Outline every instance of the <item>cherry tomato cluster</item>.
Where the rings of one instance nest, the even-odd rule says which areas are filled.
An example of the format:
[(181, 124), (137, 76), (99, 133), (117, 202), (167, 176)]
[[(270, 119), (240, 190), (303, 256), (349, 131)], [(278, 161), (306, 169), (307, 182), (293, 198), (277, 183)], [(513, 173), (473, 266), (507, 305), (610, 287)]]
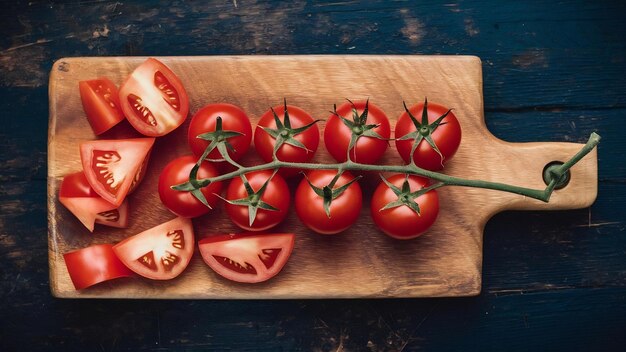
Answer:
[[(223, 200), (226, 212), (234, 224), (247, 231), (267, 231), (286, 219), (292, 195), (284, 178), (303, 176), (295, 191), (295, 210), (302, 223), (319, 234), (335, 234), (343, 232), (356, 222), (361, 211), (363, 198), (358, 176), (343, 170), (308, 167), (320, 144), (319, 122), (304, 110), (285, 102), (263, 113), (254, 129), (246, 113), (237, 106), (223, 103), (207, 105), (195, 113), (189, 125), (187, 140), (192, 153), (172, 160), (160, 173), (158, 188), (161, 202), (178, 217), (128, 238), (117, 244), (91, 246), (65, 255), (68, 272), (77, 289), (134, 273), (150, 279), (163, 280), (172, 279), (182, 273), (191, 259), (195, 245), (194, 230), (190, 219), (204, 215)], [(116, 227), (128, 227), (128, 194), (138, 187), (146, 171), (155, 138), (171, 132), (184, 122), (189, 112), (189, 97), (180, 80), (171, 69), (155, 59), (148, 59), (134, 70), (118, 90), (114, 83), (105, 77), (78, 83), (85, 114), (96, 135), (103, 134), (125, 118), (144, 138), (120, 139), (100, 139), (81, 143), (80, 152), (83, 170), (65, 177), (59, 191), (59, 200), (92, 232), (96, 223)], [(426, 102), (405, 109), (395, 125), (395, 139), (390, 138), (392, 129), (387, 116), (379, 107), (367, 101), (348, 101), (334, 108), (326, 120), (324, 143), (330, 155), (340, 163), (377, 164), (393, 139), (399, 153), (407, 164), (431, 170), (439, 170), (452, 158), (462, 139), (460, 125), (452, 111), (440, 105)], [(242, 235), (216, 235), (198, 241), (200, 252), (205, 262), (221, 276), (240, 282), (261, 282), (275, 276), (286, 263), (294, 246), (294, 234), (252, 234)], [(398, 174), (383, 179), (374, 192), (371, 204), (371, 216), (381, 231), (394, 238), (407, 239), (419, 236), (435, 222), (439, 208), (436, 185), (421, 177)], [(280, 162), (280, 167), (248, 169), (238, 163), (250, 148), (253, 138), (255, 151), (268, 166)], [(223, 193), (223, 181), (213, 180), (231, 172), (233, 176)]]
[[(290, 191), (284, 179), (304, 174), (295, 193), (295, 210), (302, 223), (315, 232), (322, 234), (335, 234), (343, 232), (357, 221), (362, 207), (362, 191), (357, 178), (349, 172), (332, 169), (301, 170), (297, 167), (251, 171), (232, 178), (224, 196), (220, 196), (221, 182), (217, 181), (200, 188), (181, 189), (179, 185), (214, 178), (225, 169), (246, 169), (237, 162), (248, 152), (252, 138), (251, 121), (243, 110), (230, 104), (219, 103), (205, 106), (194, 115), (189, 127), (187, 140), (193, 155), (182, 156), (170, 162), (160, 176), (159, 191), (163, 204), (175, 214), (185, 217), (193, 217), (205, 214), (218, 204), (218, 198), (223, 198), (228, 216), (238, 226), (247, 231), (265, 231), (277, 225), (286, 218), (291, 199)], [(371, 203), (371, 215), (376, 225), (389, 236), (400, 239), (409, 239), (419, 236), (433, 224), (437, 216), (439, 207), (436, 189), (426, 178), (398, 174), (382, 180), (374, 193)], [(326, 121), (324, 143), (331, 156), (341, 163), (347, 160), (361, 164), (376, 164), (388, 148), (391, 132), (390, 120), (379, 107), (367, 100), (353, 102), (349, 100), (334, 109)], [(461, 134), (460, 124), (452, 112), (440, 105), (426, 102), (406, 109), (399, 118), (395, 130), (397, 150), (405, 161), (430, 170), (440, 170), (452, 157), (460, 144)], [(277, 160), (288, 166), (306, 167), (318, 149), (320, 135), (316, 120), (304, 109), (285, 103), (272, 107), (261, 116), (254, 131), (254, 147), (257, 153), (268, 165)]]

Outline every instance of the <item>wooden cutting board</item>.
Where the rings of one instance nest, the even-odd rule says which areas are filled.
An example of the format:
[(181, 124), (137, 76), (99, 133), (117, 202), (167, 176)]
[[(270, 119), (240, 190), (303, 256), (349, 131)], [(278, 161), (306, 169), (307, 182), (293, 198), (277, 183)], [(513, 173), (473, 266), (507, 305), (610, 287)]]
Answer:
[[(64, 175), (81, 170), (78, 143), (95, 138), (82, 111), (77, 82), (105, 75), (118, 85), (145, 58), (117, 57), (113, 58), (65, 58), (54, 63), (50, 78), (50, 113), (48, 161), (49, 257), (51, 290), (54, 296), (74, 298), (185, 298), (249, 299), (477, 296), (481, 289), (483, 229), (488, 219), (502, 210), (546, 210), (582, 208), (591, 205), (597, 195), (597, 156), (595, 150), (573, 168), (571, 181), (567, 187), (554, 193), (549, 204), (516, 195), (494, 191), (454, 187), (439, 189), (441, 210), (435, 226), (418, 239), (406, 241), (393, 240), (376, 229), (369, 216), (369, 203), (365, 204), (357, 224), (339, 236), (323, 236), (310, 232), (300, 223), (292, 208), (287, 220), (276, 228), (275, 232), (294, 232), (297, 236), (294, 252), (282, 272), (267, 282), (255, 285), (237, 284), (216, 276), (196, 252), (185, 272), (173, 281), (159, 282), (135, 277), (115, 280), (79, 292), (74, 290), (63, 260), (64, 253), (94, 244), (115, 242), (175, 217), (158, 201), (157, 182), (160, 171), (174, 157), (190, 153), (186, 143), (187, 122), (177, 130), (156, 141), (146, 178), (136, 192), (131, 195), (131, 220), (129, 229), (118, 230), (97, 225), (93, 234), (88, 232), (74, 216), (58, 202), (58, 188)], [(427, 99), (453, 108), (463, 128), (463, 139), (458, 152), (445, 169), (446, 174), (467, 178), (488, 180), (535, 188), (544, 188), (541, 172), (548, 162), (569, 159), (582, 145), (571, 143), (508, 143), (493, 136), (484, 123), (481, 61), (475, 56), (217, 56), (213, 57), (159, 57), (180, 77), (189, 94), (192, 114), (208, 103), (227, 102), (240, 106), (250, 115), (253, 125), (269, 107), (281, 104), (284, 96), (290, 104), (302, 107), (316, 118), (327, 119), (334, 103), (341, 104), (345, 99), (369, 99), (387, 113), (393, 127), (402, 110), (403, 99), (410, 105)], [(197, 240), (215, 233), (240, 232), (219, 208), (208, 215), (193, 221)], [(375, 174), (364, 179), (365, 200), (369, 198), (378, 180)], [(401, 163), (392, 142), (381, 163)], [(105, 137), (133, 135), (125, 121)], [(315, 162), (329, 162), (331, 158), (321, 143)], [(251, 148), (244, 163), (258, 161)]]

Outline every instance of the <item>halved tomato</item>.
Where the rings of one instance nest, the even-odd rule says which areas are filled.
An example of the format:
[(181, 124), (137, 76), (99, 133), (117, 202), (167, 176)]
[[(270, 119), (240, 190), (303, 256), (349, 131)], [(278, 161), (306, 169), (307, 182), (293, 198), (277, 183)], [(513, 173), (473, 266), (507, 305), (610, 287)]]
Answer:
[(139, 275), (156, 280), (167, 280), (175, 278), (182, 273), (187, 266), (193, 254), (194, 248), (194, 236), (193, 227), (190, 219), (179, 217), (147, 230), (124, 240), (113, 247), (113, 251), (126, 266)]
[(256, 283), (265, 281), (277, 275), (282, 269), (290, 256), (294, 246), (295, 235), (291, 233), (278, 233), (276, 234), (232, 234), (212, 236), (198, 242), (200, 252), (206, 264), (220, 275), (230, 280), (246, 283)]
[(134, 70), (120, 88), (119, 94), (122, 110), (130, 123), (139, 132), (148, 136), (162, 136), (172, 131), (182, 124), (187, 117), (189, 110), (189, 101), (187, 93), (178, 77), (164, 64), (153, 58), (149, 58)]
[(126, 196), (141, 180), (147, 166), (150, 151), (154, 142), (155, 138), (138, 138), (136, 139), (110, 140), (96, 140), (81, 143), (80, 148), (81, 159), (85, 175), (94, 191), (104, 199), (117, 207), (123, 202)]
[(93, 232), (95, 223), (99, 223), (104, 225), (123, 228), (127, 227), (128, 223), (128, 209), (127, 200), (118, 207), (108, 202), (99, 196), (93, 189), (88, 182), (83, 172), (77, 172), (64, 177), (59, 190), (59, 201), (78, 218), (89, 231)]
[(79, 88), (82, 105), (92, 129), (96, 135), (100, 135), (108, 130), (124, 119), (120, 104), (118, 90), (114, 83), (104, 76), (93, 80), (79, 81)]
[(83, 289), (102, 282), (122, 277), (128, 277), (133, 276), (133, 272), (126, 267), (117, 257), (112, 250), (113, 244), (102, 244), (95, 245), (64, 254), (64, 258), (68, 272), (74, 286), (78, 290)]

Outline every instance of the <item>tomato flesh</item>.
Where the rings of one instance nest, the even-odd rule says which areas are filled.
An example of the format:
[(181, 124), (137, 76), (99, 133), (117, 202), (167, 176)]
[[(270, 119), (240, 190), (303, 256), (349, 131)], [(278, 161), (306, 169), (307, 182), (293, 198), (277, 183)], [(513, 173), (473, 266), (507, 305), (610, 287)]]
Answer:
[(64, 260), (71, 280), (76, 290), (81, 290), (99, 283), (117, 278), (133, 276), (133, 272), (126, 267), (118, 258), (112, 250), (113, 244), (102, 244), (91, 246), (64, 254)]
[(92, 129), (96, 135), (102, 134), (123, 120), (124, 116), (121, 109), (118, 90), (114, 83), (104, 76), (97, 79), (82, 81), (79, 82), (79, 89), (83, 108)]
[(187, 93), (180, 80), (168, 67), (161, 62), (153, 58), (149, 58), (135, 69), (120, 88), (119, 95), (122, 109), (128, 120), (137, 131), (147, 136), (162, 136), (174, 130), (184, 122), (189, 112), (189, 101)]
[(275, 234), (236, 234), (211, 236), (198, 242), (200, 252), (205, 263), (220, 275), (230, 280), (246, 283), (256, 283), (266, 281), (275, 276), (281, 271), (291, 255), (295, 241), (295, 235), (291, 233), (279, 233)]
[(83, 172), (79, 172), (65, 176), (61, 184), (59, 191), (59, 202), (72, 212), (89, 231), (93, 232), (95, 223), (99, 223), (108, 226), (123, 228), (127, 227), (128, 223), (128, 206), (126, 200), (118, 207), (108, 202), (102, 198), (93, 190)]
[(144, 277), (156, 280), (167, 280), (175, 278), (182, 273), (187, 266), (193, 254), (194, 248), (194, 238), (193, 227), (190, 219), (179, 217), (128, 238), (114, 246), (113, 250), (120, 260), (131, 270)]
[(104, 199), (117, 206), (121, 205), (125, 198), (132, 188), (136, 186), (145, 172), (147, 160), (155, 138), (138, 138), (136, 139), (112, 140), (99, 140), (84, 142), (80, 145), (81, 160), (86, 177), (94, 191)]

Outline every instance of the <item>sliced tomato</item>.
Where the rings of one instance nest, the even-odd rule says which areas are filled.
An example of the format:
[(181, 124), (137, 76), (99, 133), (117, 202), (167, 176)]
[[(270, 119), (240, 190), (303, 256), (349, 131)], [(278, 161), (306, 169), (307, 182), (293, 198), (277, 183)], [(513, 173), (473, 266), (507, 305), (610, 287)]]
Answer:
[(83, 108), (86, 114), (92, 129), (96, 135), (102, 134), (117, 124), (124, 119), (120, 104), (118, 90), (115, 84), (107, 78), (101, 77), (97, 79), (82, 81), (79, 82), (79, 89)]
[(178, 77), (164, 64), (153, 58), (149, 58), (134, 70), (120, 88), (119, 93), (119, 98), (123, 112), (130, 123), (138, 132), (148, 136), (163, 136), (180, 126), (186, 120), (189, 110), (189, 101), (187, 93)]
[(129, 219), (128, 215), (129, 211), (128, 202), (126, 199), (118, 208), (105, 211), (97, 213), (95, 219), (95, 223), (118, 228), (124, 228), (128, 227), (128, 223)]
[(131, 188), (137, 185), (145, 172), (146, 166), (151, 148), (154, 143), (154, 138), (139, 138), (135, 139), (113, 140), (95, 140), (81, 143), (80, 148), (81, 159), (84, 173), (95, 192), (107, 201), (117, 206), (121, 205)]
[(256, 283), (265, 281), (277, 275), (282, 269), (290, 256), (294, 246), (295, 235), (291, 233), (278, 233), (276, 234), (234, 234), (211, 236), (198, 242), (200, 252), (206, 264), (220, 275), (230, 280), (246, 283)]
[(88, 247), (64, 254), (64, 258), (68, 272), (75, 288), (79, 290), (83, 289), (102, 282), (122, 277), (128, 277), (133, 276), (133, 272), (126, 267), (117, 257), (112, 250), (113, 244), (101, 244)]
[(128, 206), (126, 201), (121, 204), (119, 208), (103, 199), (93, 190), (83, 172), (78, 172), (64, 176), (59, 192), (59, 201), (78, 218), (89, 231), (93, 232), (95, 223), (99, 223), (104, 225), (123, 228), (127, 227), (128, 223)]
[(167, 280), (175, 278), (182, 273), (187, 266), (193, 254), (194, 248), (194, 236), (193, 227), (190, 219), (179, 217), (128, 238), (114, 246), (113, 250), (120, 260), (129, 268), (136, 273), (144, 277), (156, 280)]

